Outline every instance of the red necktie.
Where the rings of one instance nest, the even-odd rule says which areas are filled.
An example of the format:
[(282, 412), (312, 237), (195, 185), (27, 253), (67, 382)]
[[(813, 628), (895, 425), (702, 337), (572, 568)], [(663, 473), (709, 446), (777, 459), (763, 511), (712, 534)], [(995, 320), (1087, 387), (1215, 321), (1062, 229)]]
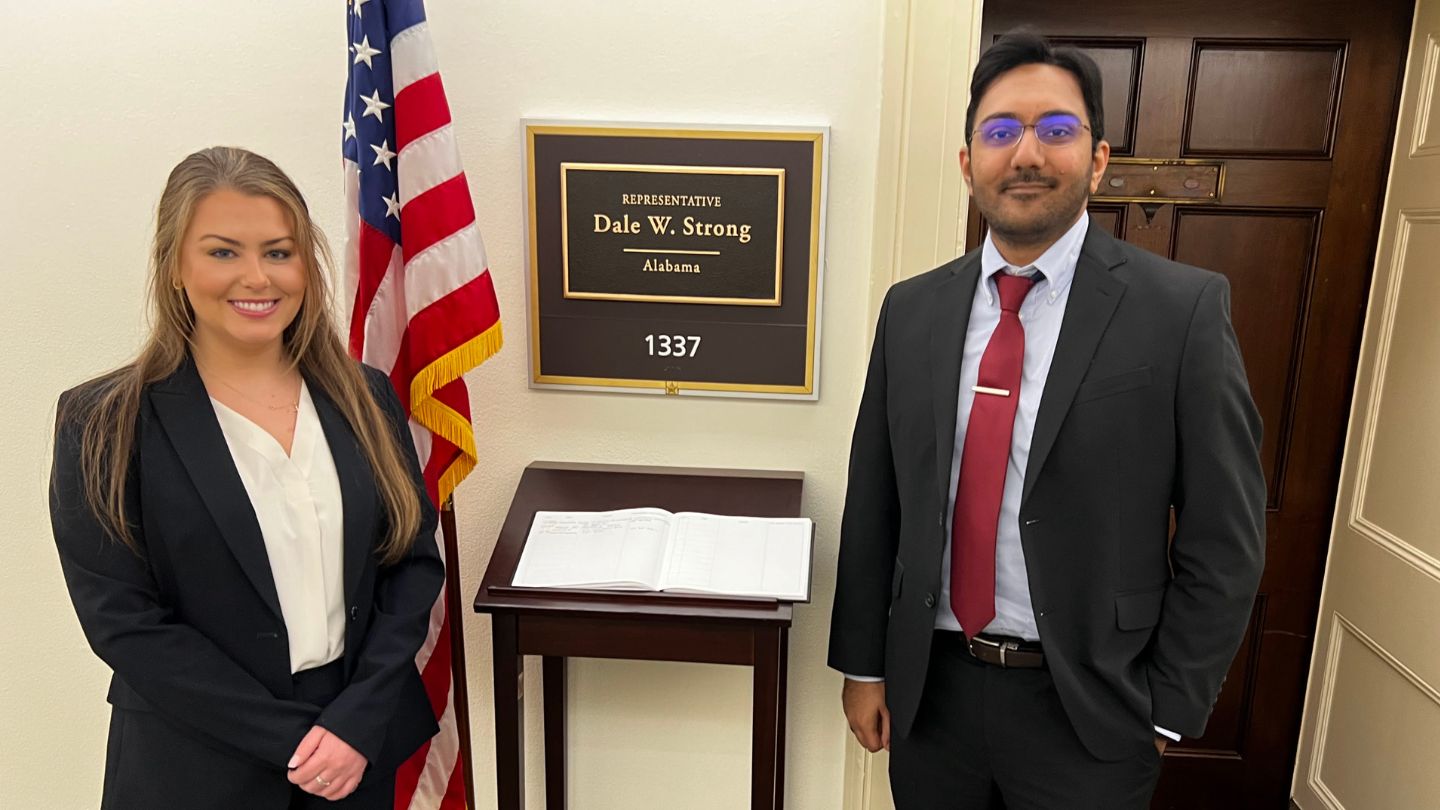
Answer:
[(1000, 319), (981, 358), (974, 398), (963, 445), (952, 526), (951, 605), (964, 632), (973, 638), (993, 620), (995, 613), (995, 561), (997, 528), (1020, 391), (1024, 353), (1024, 331), (1017, 311), (1035, 282), (1033, 277), (1015, 276), (1002, 272), (995, 275), (1001, 307)]

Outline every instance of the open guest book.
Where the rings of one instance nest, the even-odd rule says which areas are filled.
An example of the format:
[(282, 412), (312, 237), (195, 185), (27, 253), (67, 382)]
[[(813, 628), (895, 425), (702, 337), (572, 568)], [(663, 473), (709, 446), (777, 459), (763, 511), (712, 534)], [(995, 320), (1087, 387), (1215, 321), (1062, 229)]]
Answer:
[(727, 516), (688, 512), (672, 513), (658, 508), (635, 508), (605, 512), (536, 512), (511, 585), (519, 587), (653, 591), (766, 598), (808, 602), (813, 524), (809, 518), (770, 518)]

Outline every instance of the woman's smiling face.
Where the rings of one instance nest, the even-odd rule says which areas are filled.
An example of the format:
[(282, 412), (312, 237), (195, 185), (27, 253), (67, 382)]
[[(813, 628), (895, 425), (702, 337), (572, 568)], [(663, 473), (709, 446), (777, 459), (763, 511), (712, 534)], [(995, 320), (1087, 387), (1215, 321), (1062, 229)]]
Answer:
[(200, 199), (185, 235), (179, 264), (181, 281), (195, 316), (194, 342), (210, 351), (253, 353), (280, 347), (285, 329), (294, 321), (306, 292), (307, 274), (304, 259), (296, 251), (293, 227), (280, 203), (268, 196), (250, 195), (229, 189), (219, 189)]

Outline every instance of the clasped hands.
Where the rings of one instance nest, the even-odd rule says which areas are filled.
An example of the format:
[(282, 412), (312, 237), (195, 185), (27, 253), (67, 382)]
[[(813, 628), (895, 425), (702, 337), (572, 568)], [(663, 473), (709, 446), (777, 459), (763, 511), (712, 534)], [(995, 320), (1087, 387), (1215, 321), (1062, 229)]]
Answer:
[(369, 761), (346, 742), (323, 727), (313, 726), (301, 741), (287, 765), (289, 781), (308, 793), (333, 801), (345, 798), (357, 788)]

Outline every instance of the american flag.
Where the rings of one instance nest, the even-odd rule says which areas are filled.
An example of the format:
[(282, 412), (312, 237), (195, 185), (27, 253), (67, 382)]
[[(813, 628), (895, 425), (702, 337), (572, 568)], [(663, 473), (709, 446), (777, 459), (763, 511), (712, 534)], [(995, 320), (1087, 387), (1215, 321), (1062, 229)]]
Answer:
[[(351, 354), (387, 372), (411, 418), (411, 431), (431, 498), (442, 505), (477, 462), (468, 393), (461, 375), (499, 350), (502, 341), (498, 307), (421, 0), (348, 0), (348, 71), (342, 138), (349, 218), (345, 289), (351, 308), (349, 343)], [(461, 750), (454, 685), (465, 673), (453, 671), (447, 594), (459, 585), (455, 565), (448, 565), (447, 584), (432, 610), (428, 638), (415, 659), (441, 727), (438, 734), (397, 771), (395, 807), (402, 810), (465, 808), (467, 753)]]

